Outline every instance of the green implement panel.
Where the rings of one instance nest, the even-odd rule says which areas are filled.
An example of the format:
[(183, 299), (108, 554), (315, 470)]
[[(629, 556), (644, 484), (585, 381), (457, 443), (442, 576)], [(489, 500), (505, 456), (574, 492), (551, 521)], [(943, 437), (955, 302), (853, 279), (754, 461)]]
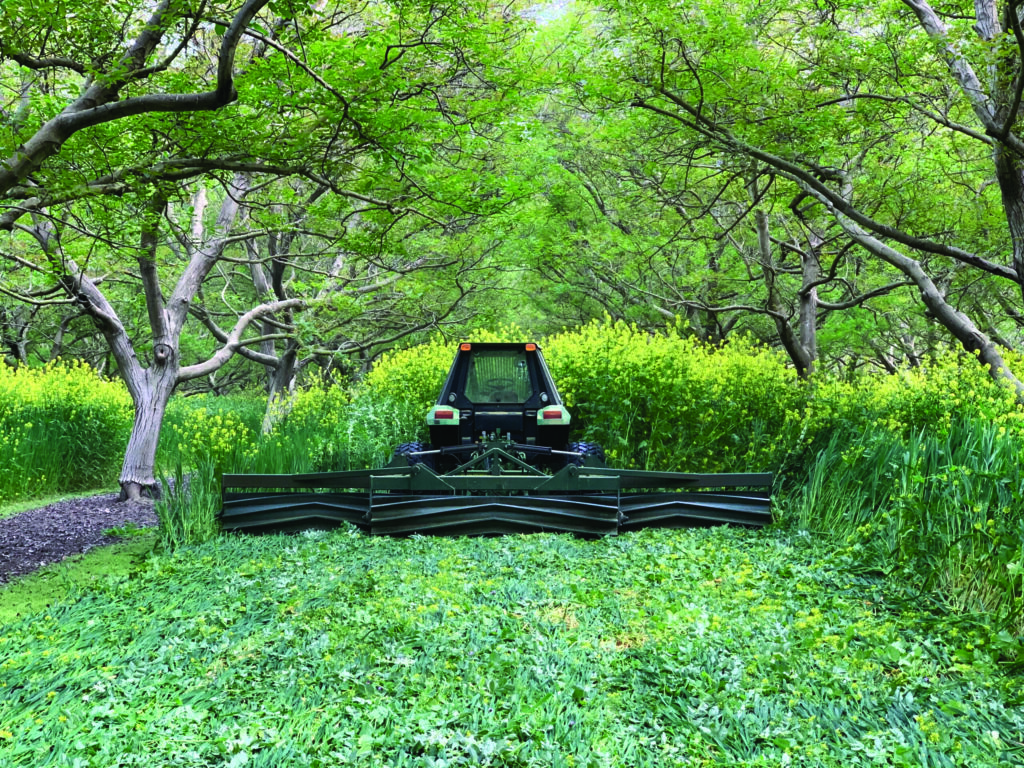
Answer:
[(224, 531), (283, 531), (350, 524), (375, 535), (492, 535), (552, 531), (587, 536), (603, 536), (646, 527), (682, 527), (726, 524), (759, 527), (772, 522), (770, 490), (774, 479), (770, 473), (728, 474), (698, 474), (611, 469), (605, 466), (571, 465), (549, 475), (524, 462), (507, 443), (495, 442), (482, 445), (473, 458), (447, 473), (437, 473), (423, 463), (372, 470), (294, 475), (223, 475), (223, 503), (220, 519)]

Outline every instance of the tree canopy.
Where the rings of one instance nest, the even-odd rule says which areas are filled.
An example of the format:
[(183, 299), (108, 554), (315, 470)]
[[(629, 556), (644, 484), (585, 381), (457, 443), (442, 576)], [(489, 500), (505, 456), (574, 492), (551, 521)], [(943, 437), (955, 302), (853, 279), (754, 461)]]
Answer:
[(798, 373), (920, 364), (942, 347), (963, 349), (1024, 397), (1018, 354), (1024, 323), (1024, 153), (1019, 123), (1024, 91), (1024, 39), (1018, 2), (733, 2), (693, 5), (664, 2), (489, 3), (481, 0), (328, 2), (309, 7), (265, 0), (31, 3), (9, 0), (0, 21), (0, 337), (9, 363), (79, 355), (125, 379), (136, 403), (136, 430), (121, 480), (129, 495), (152, 485), (152, 457), (166, 400), (178, 387), (225, 387), (260, 381), (274, 400), (305, 376), (348, 377), (395, 344), (512, 322), (535, 334), (607, 315), (650, 328), (669, 322), (712, 344), (742, 333), (785, 351)]

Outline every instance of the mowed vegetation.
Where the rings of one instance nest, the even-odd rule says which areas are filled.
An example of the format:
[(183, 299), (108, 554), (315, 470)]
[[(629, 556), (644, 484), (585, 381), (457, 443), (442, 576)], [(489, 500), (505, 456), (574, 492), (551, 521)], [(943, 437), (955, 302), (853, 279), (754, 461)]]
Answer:
[[(801, 382), (776, 354), (742, 339), (711, 349), (669, 328), (657, 335), (606, 322), (541, 340), (581, 438), (603, 443), (616, 465), (699, 471), (775, 470), (778, 524), (767, 529), (656, 530), (593, 541), (549, 535), (479, 539), (377, 539), (346, 530), (258, 538), (216, 535), (217, 472), (326, 470), (380, 465), (401, 440), (424, 436), (423, 416), (451, 360), (451, 346), (438, 341), (384, 357), (354, 389), (310, 387), (297, 394), (268, 436), (260, 436), (264, 402), (258, 397), (191, 397), (172, 402), (159, 458), (165, 475), (192, 476), (158, 506), (163, 521), (156, 550), (130, 570), (62, 592), (61, 600), (6, 622), (0, 634), (0, 765), (416, 765), (575, 766), (692, 765), (1016, 765), (1024, 759), (1021, 665), (1024, 417), (1011, 392), (996, 385), (974, 361), (945, 356), (895, 375)], [(19, 428), (19, 388), (6, 387), (0, 427), (7, 436)], [(112, 386), (94, 379), (76, 390), (85, 401)], [(115, 483), (119, 461), (112, 458), (100, 478)], [(478, 339), (523, 337), (513, 328)], [(60, 365), (39, 377), (70, 375)]]
[(224, 537), (150, 561), (130, 578), (120, 577), (1, 632), (0, 758), (4, 765), (587, 766), (797, 765), (1010, 766), (1023, 759), (1019, 681), (999, 674), (981, 633), (934, 624), (935, 619), (897, 605), (800, 534), (719, 529), (687, 531), (660, 530), (594, 541), (547, 535), (476, 539), (383, 539), (345, 531), (259, 538)]

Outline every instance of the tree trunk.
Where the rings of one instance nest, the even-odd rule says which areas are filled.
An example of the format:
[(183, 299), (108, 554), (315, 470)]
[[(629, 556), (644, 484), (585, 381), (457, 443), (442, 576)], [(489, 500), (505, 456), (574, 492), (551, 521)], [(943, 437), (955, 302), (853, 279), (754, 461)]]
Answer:
[(798, 295), (799, 306), (798, 327), (800, 347), (805, 352), (806, 373), (808, 377), (813, 374), (818, 357), (817, 336), (817, 320), (819, 305), (816, 285), (821, 280), (822, 272), (816, 256), (816, 245), (808, 237), (809, 248), (807, 252), (801, 251), (802, 285)]
[(135, 405), (133, 426), (129, 439), (119, 481), (121, 487), (120, 500), (137, 500), (144, 497), (158, 497), (160, 489), (155, 477), (155, 462), (161, 428), (167, 405), (176, 385), (176, 365), (155, 365), (146, 370), (138, 369), (132, 374), (137, 378), (130, 388), (134, 394)]
[(286, 415), (288, 401), (295, 388), (298, 345), (292, 340), (288, 340), (284, 353), (280, 356), (278, 365), (269, 372), (267, 405), (262, 426), (262, 434), (269, 434), (280, 420)]
[(9, 310), (0, 306), (0, 335), (3, 345), (9, 352), (9, 356), (12, 364), (27, 364), (28, 334), (29, 322), (24, 319), (21, 310)]
[[(774, 322), (782, 344), (794, 365), (800, 378), (805, 379), (811, 374), (814, 361), (804, 343), (794, 330), (784, 313), (776, 282), (776, 265), (773, 255), (767, 217), (763, 211), (757, 210), (755, 214), (755, 225), (757, 233), (762, 273), (767, 293), (767, 307)], [(803, 307), (806, 297), (801, 297), (801, 319), (803, 319)]]
[(997, 144), (994, 151), (994, 157), (997, 179), (1001, 193), (1002, 203), (1011, 237), (1012, 249), (1012, 261), (1023, 296), (1024, 294), (1024, 181), (1018, 159), (1011, 150), (1001, 144)]

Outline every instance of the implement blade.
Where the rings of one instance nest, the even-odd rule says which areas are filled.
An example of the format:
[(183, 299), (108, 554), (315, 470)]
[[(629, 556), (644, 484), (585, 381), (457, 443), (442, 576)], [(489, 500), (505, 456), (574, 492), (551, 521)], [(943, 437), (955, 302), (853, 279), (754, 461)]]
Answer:
[(587, 467), (579, 471), (584, 475), (617, 478), (620, 489), (693, 488), (771, 488), (773, 481), (773, 473), (721, 473), (717, 474), (697, 473), (666, 472), (618, 469), (603, 467)]
[(772, 523), (769, 493), (756, 491), (736, 491), (730, 492), (631, 493), (621, 495), (621, 511), (625, 517), (619, 528), (623, 531), (634, 530), (646, 527), (692, 527), (725, 524), (734, 524), (753, 527), (761, 527)]
[[(600, 536), (647, 527), (682, 527), (732, 524), (759, 528), (772, 522), (770, 503), (771, 473), (725, 474), (696, 474), (568, 466), (552, 475), (524, 471), (516, 459), (513, 471), (474, 470), (475, 461), (463, 465), (458, 473), (439, 475), (424, 465), (340, 472), (293, 475), (224, 475), (221, 521), (224, 530), (263, 532), (299, 530), (311, 527), (331, 527), (350, 523), (377, 535), (488, 535), (550, 531), (587, 536)], [(479, 459), (515, 459), (496, 449)], [(315, 487), (330, 491), (314, 493)]]
[(310, 528), (328, 528), (351, 523), (365, 530), (368, 528), (369, 494), (351, 493), (322, 493), (268, 492), (234, 493), (228, 492), (223, 494), (223, 507), (220, 517), (222, 529), (226, 531), (262, 532), (292, 531)]
[(370, 530), (372, 534), (399, 536), (415, 534), (454, 536), (463, 535), (496, 535), (509, 533), (562, 532), (594, 537), (617, 534), (619, 519), (618, 498), (606, 496), (438, 496), (383, 494), (374, 496), (370, 510)]

